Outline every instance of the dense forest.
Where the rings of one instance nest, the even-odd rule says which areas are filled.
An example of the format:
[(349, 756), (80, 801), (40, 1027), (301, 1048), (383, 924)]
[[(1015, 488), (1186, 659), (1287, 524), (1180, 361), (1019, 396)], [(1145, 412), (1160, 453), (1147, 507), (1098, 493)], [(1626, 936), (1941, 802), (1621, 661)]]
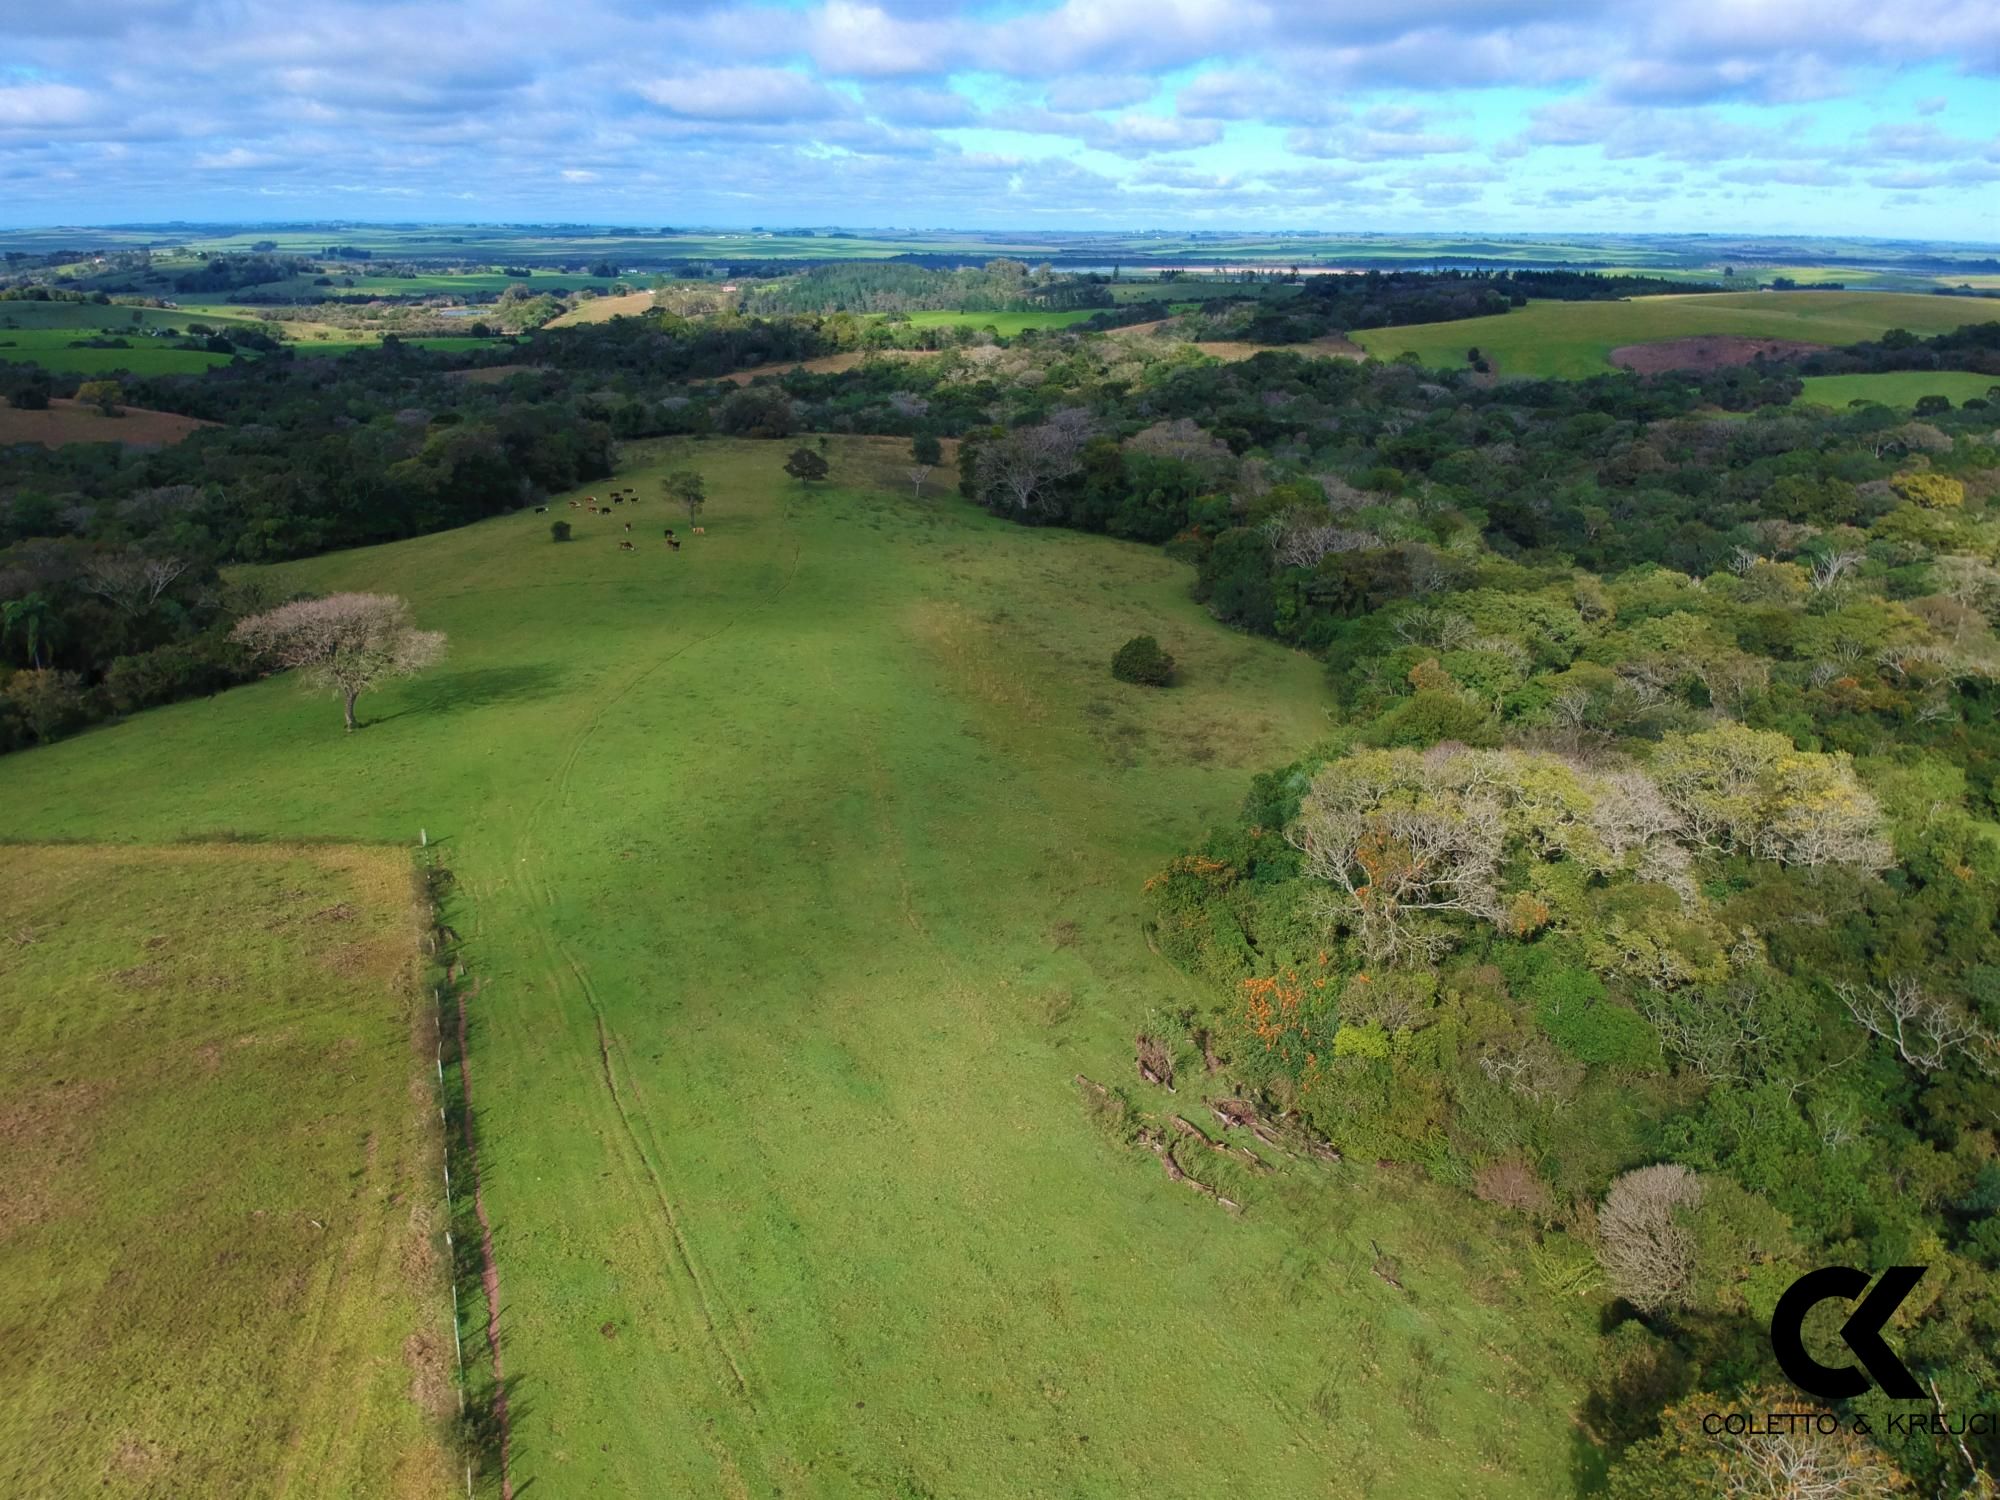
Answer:
[(1646, 295), (1719, 291), (1722, 287), (1636, 275), (1560, 270), (1520, 271), (1371, 271), (1358, 275), (1305, 276), (1300, 286), (1280, 297), (1206, 302), (1181, 317), (1181, 324), (1191, 337), (1282, 345), (1369, 328), (1460, 320), (1504, 313), (1531, 300), (1599, 301)]
[[(496, 353), (503, 379), (464, 380), (461, 359), (394, 345), (333, 360), (277, 353), (196, 376), (131, 381), (131, 401), (222, 423), (164, 451), (12, 448), (0, 461), (0, 751), (244, 676), (226, 630), (260, 603), (224, 586), (217, 569), (454, 527), (612, 473), (619, 439), (715, 433), (780, 439), (805, 430), (957, 439), (960, 492), (1001, 515), (1165, 546), (1217, 618), (1324, 658), (1340, 727), (1249, 786), (1240, 817), (1165, 867), (1149, 888), (1154, 941), (1212, 991), (1160, 1044), (1211, 1053), (1355, 1159), (1400, 1163), (1468, 1195), (1551, 1290), (1610, 1298), (1586, 1430), (1614, 1457), (1613, 1494), (1648, 1498), (1700, 1491), (1702, 1460), (1660, 1437), (1663, 1410), (1749, 1401), (1777, 1378), (1764, 1332), (1775, 1296), (1811, 1265), (1928, 1265), (1898, 1341), (1946, 1414), (1973, 1409), (2000, 1381), (2000, 442), (1994, 401), (1930, 404), (1919, 419), (1884, 406), (1794, 407), (1802, 367), (1771, 362), (1710, 373), (1487, 383), (1466, 372), (1269, 353), (1226, 366), (1170, 339), (898, 329), (822, 308), (826, 316), (650, 316), (538, 333)], [(1858, 1400), (1908, 1493), (1954, 1493), (2000, 1463), (1991, 1432), (1956, 1443), (1886, 1437), (1884, 1397)], [(2000, 323), (1932, 339), (1901, 335), (1811, 358), (1808, 370), (1996, 369)], [(1511, 300), (1522, 278), (1327, 278), (1313, 314), (1358, 327), (1379, 298)], [(882, 267), (823, 276), (811, 297), (969, 296), (977, 274)], [(933, 353), (729, 384), (728, 370), (899, 343)]]

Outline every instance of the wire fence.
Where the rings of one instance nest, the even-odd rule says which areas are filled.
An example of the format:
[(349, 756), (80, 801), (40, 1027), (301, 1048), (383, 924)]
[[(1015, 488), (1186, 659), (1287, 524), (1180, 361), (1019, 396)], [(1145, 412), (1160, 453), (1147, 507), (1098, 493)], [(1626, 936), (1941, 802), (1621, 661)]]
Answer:
[[(447, 1256), (460, 1434), (465, 1447), (465, 1481), (467, 1497), (474, 1497), (477, 1449), (473, 1420), (469, 1421), (471, 1377), (466, 1366), (462, 1332), (460, 1245), (453, 1232), (462, 1201), (453, 1179), (452, 1158), (459, 1150), (467, 1153), (459, 1176), (471, 1178), (475, 1209), (483, 1221), (483, 1205), (477, 1202), (477, 1166), (471, 1154), (470, 1084), (465, 1075), (463, 998), (457, 992), (463, 971), (448, 951), (456, 945), (456, 935), (442, 920), (439, 889), (450, 878), (429, 852), (428, 830), (419, 830), (420, 867), (428, 906), (429, 931), (426, 935), (432, 957), (444, 971), (444, 984), (433, 984), (434, 1062), (441, 1141), (440, 1159), (445, 1213), (444, 1239)], [(503, 1497), (511, 1494), (505, 1459), (506, 1418), (504, 1389), (500, 1380), (497, 1341), (493, 1343), (494, 1391), (491, 1406), (492, 1432), (499, 1442), (499, 1484)], [(452, 1062), (460, 1069), (460, 1129), (453, 1130), (452, 1101), (444, 1054), (448, 1035), (460, 1043)], [(483, 1296), (491, 1277), (489, 1236), (480, 1242)], [(459, 1011), (456, 1027), (447, 1027), (447, 1007), (455, 1003)], [(491, 1320), (498, 1313), (488, 1296), (489, 1341), (493, 1340)]]

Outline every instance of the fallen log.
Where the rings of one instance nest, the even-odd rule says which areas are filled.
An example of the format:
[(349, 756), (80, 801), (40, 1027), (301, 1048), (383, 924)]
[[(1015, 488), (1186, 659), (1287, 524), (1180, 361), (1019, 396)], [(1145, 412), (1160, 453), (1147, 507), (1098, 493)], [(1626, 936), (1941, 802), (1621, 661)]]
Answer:
[(1241, 1204), (1221, 1194), (1216, 1189), (1189, 1175), (1173, 1156), (1171, 1141), (1157, 1130), (1148, 1128), (1141, 1131), (1139, 1139), (1158, 1156), (1169, 1180), (1182, 1183), (1194, 1191), (1211, 1198), (1232, 1212), (1241, 1213)]
[(1385, 1253), (1377, 1242), (1371, 1239), (1371, 1248), (1375, 1251), (1376, 1258), (1371, 1269), (1376, 1276), (1398, 1291), (1408, 1291), (1397, 1274), (1400, 1269), (1399, 1263)]
[(1234, 1147), (1224, 1142), (1219, 1142), (1210, 1137), (1196, 1125), (1179, 1115), (1169, 1116), (1170, 1123), (1184, 1135), (1197, 1141), (1211, 1150), (1242, 1163), (1256, 1171), (1267, 1172), (1271, 1170), (1270, 1165), (1246, 1148)]

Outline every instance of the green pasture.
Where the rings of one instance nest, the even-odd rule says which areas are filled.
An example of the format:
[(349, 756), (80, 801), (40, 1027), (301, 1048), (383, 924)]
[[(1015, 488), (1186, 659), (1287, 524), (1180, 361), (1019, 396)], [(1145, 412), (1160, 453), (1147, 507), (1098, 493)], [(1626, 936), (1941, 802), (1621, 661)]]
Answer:
[(1919, 294), (1871, 292), (1765, 292), (1649, 297), (1610, 302), (1536, 301), (1505, 314), (1450, 322), (1398, 326), (1354, 331), (1352, 339), (1380, 359), (1414, 351), (1426, 366), (1464, 366), (1468, 349), (1476, 346), (1502, 375), (1578, 378), (1609, 372), (1611, 350), (1624, 345), (1706, 334), (1731, 334), (1839, 345), (1874, 338), (1896, 326), (1922, 335), (1951, 331), (1969, 322), (2000, 319), (2000, 304)]
[[(1293, 1162), (1264, 1178), (1203, 1152), (1188, 1163), (1245, 1205), (1233, 1217), (1091, 1121), (1075, 1074), (1211, 1125), (1198, 1058), (1170, 1098), (1136, 1080), (1131, 1041), (1150, 1013), (1213, 999), (1148, 949), (1143, 882), (1240, 801), (1252, 772), (1284, 761), (1326, 729), (1331, 704), (1318, 662), (1216, 625), (1188, 596), (1189, 571), (1148, 547), (994, 521), (940, 490), (912, 499), (897, 443), (833, 439), (834, 482), (807, 490), (781, 477), (784, 443), (628, 446), (619, 480), (646, 498), (612, 517), (519, 513), (459, 531), (268, 570), (275, 588), (392, 590), (452, 639), (451, 659), (424, 678), (362, 698), (363, 731), (343, 736), (338, 705), (275, 679), (0, 760), (0, 837), (164, 839), (195, 832), (431, 841), (457, 879), (450, 907), (475, 996), (472, 1057), (514, 1407), (513, 1481), (538, 1495), (1545, 1497), (1591, 1460), (1570, 1415), (1594, 1366), (1595, 1314), (1540, 1290), (1518, 1229), (1411, 1174)], [(1116, 646), (1143, 630), (1182, 660), (1185, 682), (1166, 692), (1115, 683), (1107, 668)], [(708, 477), (704, 537), (658, 496), (664, 472), (691, 463)], [(1377, 1247), (1400, 1261), (1404, 1293), (1371, 1274)], [(553, 518), (572, 519), (577, 539), (551, 543)]]
[[(490, 348), (503, 340), (465, 336), (417, 336), (398, 334), (398, 338), (407, 347), (453, 352), (463, 352)], [(381, 345), (381, 336), (363, 340), (350, 338), (300, 339), (293, 346), (299, 355), (309, 357), (348, 353), (363, 349), (378, 349)]]
[(1840, 408), (1860, 399), (1894, 407), (1911, 408), (1924, 396), (1943, 395), (1956, 406), (1970, 399), (1991, 399), (2000, 388), (2000, 376), (1954, 371), (1906, 371), (1812, 377), (1804, 378), (1802, 401)]
[(910, 325), (921, 327), (963, 326), (978, 329), (991, 328), (1002, 337), (1010, 337), (1029, 329), (1039, 330), (1064, 328), (1085, 321), (1093, 315), (1094, 310), (1070, 310), (1064, 311), (980, 312), (940, 311), (918, 311), (907, 315)]
[(456, 1491), (454, 1366), (429, 1002), (417, 989), (410, 856), (402, 850), (220, 845), (150, 848), (0, 846), (0, 1493), (21, 1496), (448, 1496)]
[[(92, 330), (77, 328), (38, 328), (8, 329), (0, 326), (0, 361), (38, 365), (51, 371), (97, 376), (123, 371), (139, 375), (192, 374), (229, 361), (231, 356), (202, 350), (177, 348), (167, 341), (132, 332), (128, 348), (69, 348), (74, 339), (91, 336)], [(113, 335), (122, 331), (115, 327), (103, 331)]]

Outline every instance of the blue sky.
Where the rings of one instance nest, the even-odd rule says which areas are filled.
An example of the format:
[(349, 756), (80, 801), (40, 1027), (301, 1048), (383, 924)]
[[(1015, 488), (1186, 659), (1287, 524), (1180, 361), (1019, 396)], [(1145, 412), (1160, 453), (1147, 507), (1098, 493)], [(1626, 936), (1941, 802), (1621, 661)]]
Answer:
[(1023, 0), (997, 5), (877, 0), (658, 5), (639, 0), (313, 0), (92, 0), (88, 6), (16, 2), (0, 40), (0, 224), (311, 218), (576, 221), (686, 225), (1522, 231), (1715, 230), (2000, 240), (2000, 4), (1992, 0), (1608, 0)]

